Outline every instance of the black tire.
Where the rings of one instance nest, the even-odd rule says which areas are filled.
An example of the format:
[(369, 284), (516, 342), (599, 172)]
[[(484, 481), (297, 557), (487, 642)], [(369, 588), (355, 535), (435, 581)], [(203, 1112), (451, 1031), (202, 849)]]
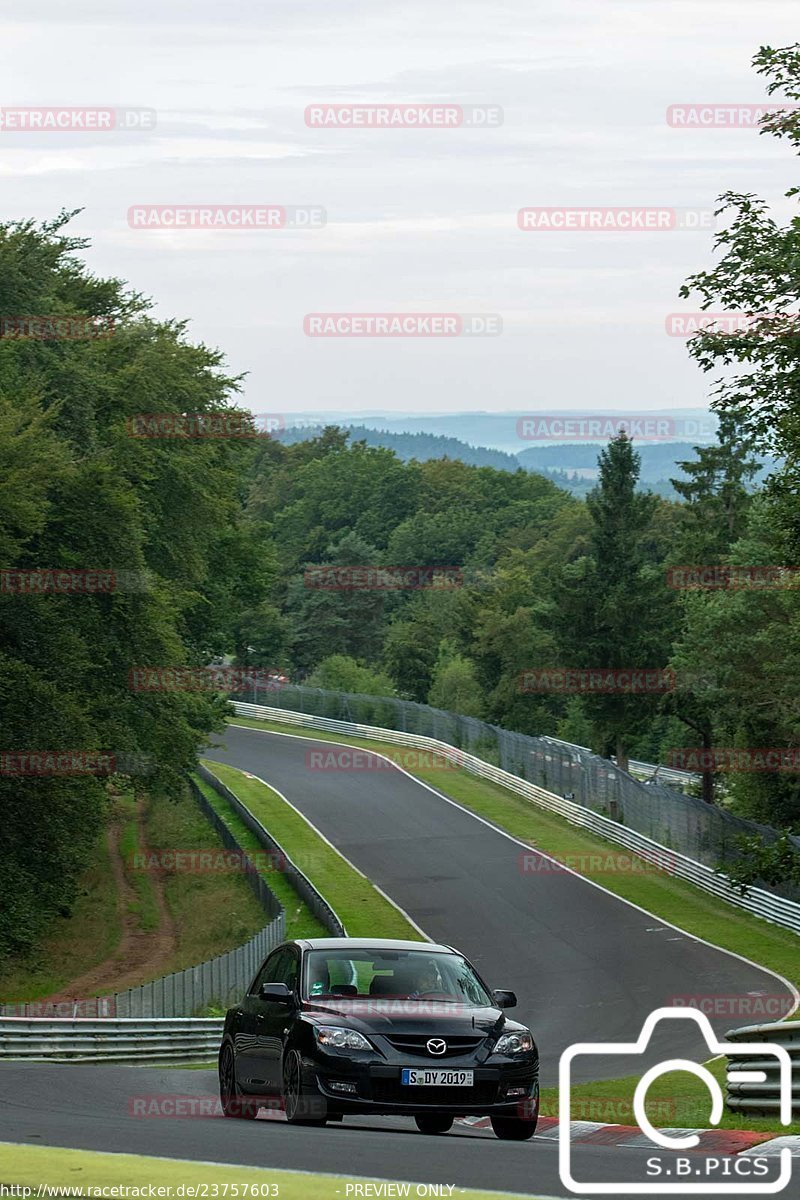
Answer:
[(287, 1123), (308, 1126), (324, 1126), (327, 1119), (327, 1100), (317, 1091), (311, 1092), (303, 1082), (301, 1057), (297, 1050), (291, 1049), (285, 1053), (283, 1068), (283, 1083), (282, 1096)]
[(253, 1120), (257, 1117), (259, 1109), (258, 1103), (244, 1098), (239, 1090), (235, 1076), (235, 1062), (232, 1045), (226, 1042), (221, 1049), (218, 1067), (220, 1091), (220, 1099), (224, 1117), (231, 1118)]
[(534, 1136), (537, 1125), (537, 1119), (526, 1119), (514, 1117), (496, 1116), (490, 1117), (493, 1130), (497, 1138), (504, 1140), (522, 1141), (528, 1140)]
[(415, 1116), (415, 1121), (419, 1131), (424, 1134), (429, 1135), (446, 1134), (452, 1127), (454, 1118), (441, 1114), (419, 1114)]

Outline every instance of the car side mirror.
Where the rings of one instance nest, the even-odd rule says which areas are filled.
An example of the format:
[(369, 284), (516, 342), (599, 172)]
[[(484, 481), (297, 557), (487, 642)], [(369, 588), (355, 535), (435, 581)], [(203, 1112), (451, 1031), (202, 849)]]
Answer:
[(261, 984), (260, 991), (261, 1000), (275, 1002), (288, 1005), (292, 1003), (293, 999), (293, 993), (286, 983), (282, 982), (269, 982)]
[(515, 992), (509, 990), (497, 989), (491, 993), (497, 1007), (501, 1009), (516, 1007), (517, 1003), (517, 998)]

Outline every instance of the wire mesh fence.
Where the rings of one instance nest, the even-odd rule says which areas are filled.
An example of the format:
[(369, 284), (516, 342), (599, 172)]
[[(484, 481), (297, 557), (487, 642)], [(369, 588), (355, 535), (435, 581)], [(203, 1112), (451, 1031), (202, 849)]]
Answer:
[[(735, 814), (654, 780), (643, 783), (612, 762), (586, 749), (543, 736), (537, 737), (505, 730), (473, 717), (462, 716), (401, 698), (350, 694), (301, 686), (277, 685), (266, 688), (254, 687), (236, 695), (236, 699), (317, 716), (375, 726), (434, 738), (481, 758), (518, 777), (612, 819), (714, 869), (741, 856), (739, 837), (758, 835), (769, 845), (782, 835), (779, 831)], [(794, 900), (800, 897), (800, 890), (788, 884), (769, 889)], [(791, 838), (800, 853), (800, 837)]]

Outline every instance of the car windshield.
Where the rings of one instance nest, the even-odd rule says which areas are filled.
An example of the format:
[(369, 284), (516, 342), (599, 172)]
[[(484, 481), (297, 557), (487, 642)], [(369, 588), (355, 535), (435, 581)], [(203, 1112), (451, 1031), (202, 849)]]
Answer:
[(459, 955), (421, 951), (367, 949), (360, 950), (312, 950), (307, 953), (304, 974), (304, 995), (307, 999), (341, 997), (380, 997), (388, 999), (409, 999), (422, 998), (435, 1002), (490, 1006), (493, 1000), (471, 966)]

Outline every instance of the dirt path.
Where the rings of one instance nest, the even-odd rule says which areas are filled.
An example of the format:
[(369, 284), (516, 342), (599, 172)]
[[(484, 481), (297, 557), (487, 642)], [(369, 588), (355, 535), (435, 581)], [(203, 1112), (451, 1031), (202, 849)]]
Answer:
[[(121, 825), (116, 820), (107, 829), (107, 845), (116, 887), (116, 904), (123, 930), (120, 942), (111, 956), (39, 1003), (60, 1002), (122, 991), (168, 972), (176, 952), (177, 938), (174, 922), (168, 908), (164, 892), (164, 879), (161, 872), (151, 871), (150, 879), (156, 899), (159, 915), (159, 924), (157, 930), (146, 932), (140, 929), (137, 914), (130, 908), (137, 903), (137, 894), (128, 879), (120, 849)], [(142, 801), (137, 805), (138, 849), (144, 850), (144, 807)]]

